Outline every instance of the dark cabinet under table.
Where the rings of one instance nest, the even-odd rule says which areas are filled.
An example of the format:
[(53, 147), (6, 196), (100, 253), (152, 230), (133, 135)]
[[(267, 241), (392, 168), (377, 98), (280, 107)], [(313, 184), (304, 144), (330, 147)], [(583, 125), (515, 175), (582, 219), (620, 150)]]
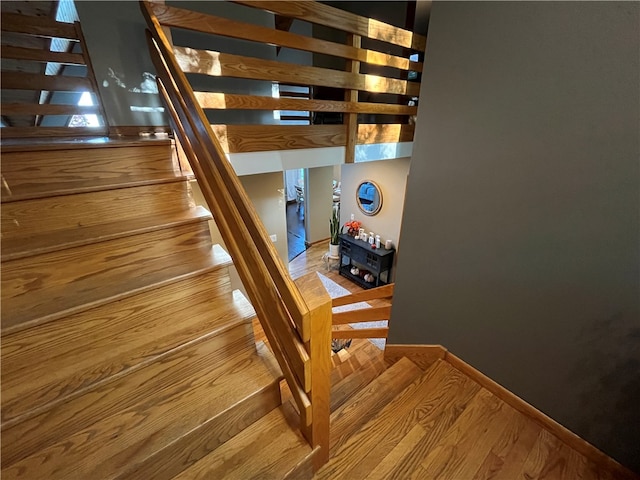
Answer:
[[(357, 240), (350, 235), (342, 234), (340, 237), (340, 262), (339, 273), (343, 276), (353, 281), (364, 288), (371, 288), (385, 285), (389, 283), (391, 278), (391, 272), (395, 250), (393, 249), (388, 250), (384, 248), (374, 248), (368, 243), (361, 240)], [(374, 277), (374, 282), (369, 282), (365, 281), (362, 272), (370, 272)], [(360, 270), (361, 275), (355, 275), (351, 273), (351, 268), (355, 266)]]

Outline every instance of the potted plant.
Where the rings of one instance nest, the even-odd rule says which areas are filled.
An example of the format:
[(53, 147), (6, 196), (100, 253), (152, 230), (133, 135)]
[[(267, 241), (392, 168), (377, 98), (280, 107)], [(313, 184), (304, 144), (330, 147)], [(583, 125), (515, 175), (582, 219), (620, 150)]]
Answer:
[(335, 257), (339, 257), (339, 245), (340, 223), (339, 212), (338, 208), (334, 208), (332, 215), (330, 219), (330, 247), (329, 252), (330, 256)]

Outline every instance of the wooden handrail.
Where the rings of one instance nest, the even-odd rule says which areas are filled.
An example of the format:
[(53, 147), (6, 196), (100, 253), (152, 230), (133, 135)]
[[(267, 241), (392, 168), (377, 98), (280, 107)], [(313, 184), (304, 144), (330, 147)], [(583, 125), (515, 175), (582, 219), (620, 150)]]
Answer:
[(82, 92), (92, 90), (92, 84), (88, 78), (82, 77), (51, 75), (43, 75), (31, 73), (19, 72), (3, 72), (2, 77), (2, 89), (20, 89), (56, 91), (75, 91)]
[(320, 447), (316, 468), (328, 459), (329, 445), (329, 383), (330, 300), (325, 291), (323, 296), (316, 294), (307, 299), (312, 302), (311, 309), (286, 270), (234, 171), (227, 160), (217, 139), (173, 53), (172, 48), (149, 4), (143, 1), (140, 6), (148, 24), (147, 37), (153, 62), (156, 68), (158, 86), (170, 113), (171, 121), (201, 187), (203, 195), (212, 213), (278, 362), (283, 371), (301, 415), (301, 428), (311, 445)]
[(233, 20), (161, 4), (153, 4), (153, 10), (161, 24), (171, 27), (175, 27), (194, 31), (271, 44), (279, 46), (344, 58), (382, 66), (421, 72), (423, 68), (422, 62), (415, 62), (405, 58), (372, 50), (357, 48), (351, 46), (305, 36), (285, 31), (255, 25), (249, 26), (244, 23)]
[[(285, 295), (284, 300), (293, 316), (293, 320), (303, 333), (309, 329), (305, 319), (308, 315), (308, 309), (290, 277), (272, 242), (268, 240), (268, 235), (246, 195), (234, 171), (227, 161), (216, 137), (213, 132), (205, 115), (196, 100), (184, 73), (180, 68), (173, 54), (172, 47), (168, 41), (159, 23), (149, 8), (148, 3), (142, 0), (143, 14), (151, 28), (151, 32), (158, 52), (166, 63), (167, 74), (175, 81), (186, 107), (197, 122), (194, 126), (194, 132), (198, 134), (213, 163), (225, 187), (225, 191), (230, 196), (229, 203), (236, 205), (238, 217), (237, 222), (245, 224), (269, 270), (274, 272), (274, 280), (277, 284), (277, 289)], [(307, 341), (304, 335), (301, 340)]]
[[(388, 327), (371, 328), (361, 329), (340, 329), (339, 326), (349, 324), (385, 320), (389, 320), (391, 315), (391, 304), (382, 306), (360, 308), (332, 314), (332, 326), (338, 326), (338, 328), (332, 330), (331, 334), (333, 339), (366, 338), (386, 338), (388, 334)], [(335, 298), (332, 301), (332, 307), (336, 307), (354, 304), (370, 300), (379, 300), (383, 299), (391, 301), (394, 292), (395, 284), (390, 284)]]
[(393, 296), (395, 286), (395, 282), (387, 285), (358, 292), (334, 298), (332, 301), (332, 307), (336, 307), (369, 300), (389, 298)]
[[(194, 137), (193, 132), (187, 133), (183, 122), (188, 122), (185, 110), (179, 113), (174, 106), (180, 103), (176, 97), (167, 90), (161, 76), (157, 80), (160, 92), (168, 108), (173, 129), (179, 137), (183, 148), (198, 179), (205, 179), (206, 175), (201, 166), (196, 153), (192, 147), (190, 138)], [(288, 382), (294, 399), (304, 419), (310, 420), (312, 418), (311, 411), (311, 404), (304, 388), (294, 375), (293, 371), (289, 365), (274, 329), (271, 324), (264, 322), (263, 328), (276, 358), (283, 371), (284, 375)], [(229, 227), (222, 216), (222, 211), (215, 200), (215, 195), (209, 183), (204, 181), (200, 186), (204, 196), (216, 216), (220, 231), (228, 235)], [(240, 271), (245, 272), (247, 268), (246, 260), (241, 256), (234, 260), (234, 264)], [(256, 288), (250, 278), (248, 278), (249, 288)]]
[(357, 309), (333, 314), (332, 325), (342, 325), (352, 323), (367, 322), (374, 321), (387, 320), (390, 318), (391, 310), (391, 305), (388, 306)]
[[(260, 288), (256, 287), (256, 281), (271, 278), (266, 266), (262, 261), (248, 228), (231, 196), (229, 186), (223, 179), (214, 162), (215, 157), (223, 158), (219, 146), (209, 151), (210, 144), (216, 142), (214, 137), (205, 137), (197, 129), (203, 130), (209, 125), (205, 122), (196, 122), (184, 101), (185, 87), (174, 83), (174, 89), (167, 88), (167, 84), (172, 81), (162, 57), (152, 56), (157, 70), (166, 100), (171, 104), (170, 110), (173, 116), (175, 130), (181, 135), (180, 141), (187, 147), (186, 152), (196, 176), (200, 182), (204, 197), (212, 210), (217, 224), (249, 294), (259, 315), (269, 315), (273, 322), (265, 327), (265, 332), (286, 329), (288, 317), (273, 283)], [(299, 339), (287, 337), (280, 339), (273, 339), (273, 343), (281, 347), (283, 355), (289, 354), (295, 356), (294, 352), (302, 350)], [(291, 383), (302, 383), (298, 379), (290, 378)], [(155, 48), (159, 45), (150, 39)]]
[(337, 339), (367, 338), (387, 338), (388, 334), (388, 327), (381, 327), (379, 328), (358, 329), (340, 330), (334, 330), (331, 332), (332, 338)]
[(85, 61), (83, 55), (78, 53), (59, 52), (39, 49), (35, 48), (29, 48), (7, 45), (2, 45), (2, 59), (27, 60), (45, 62), (50, 62), (73, 65), (82, 65)]
[(301, 65), (272, 60), (267, 60), (215, 51), (174, 46), (174, 53), (183, 71), (187, 73), (195, 73), (209, 75), (258, 80), (270, 80), (292, 84), (321, 86), (335, 88), (351, 89), (371, 92), (415, 96), (419, 95), (420, 83), (375, 75), (336, 71), (331, 69)]
[(412, 32), (377, 20), (356, 15), (330, 6), (307, 1), (298, 1), (234, 0), (235, 3), (262, 9), (285, 16), (296, 18), (345, 31), (345, 32), (417, 50), (424, 51), (426, 44), (426, 37)]
[(310, 111), (348, 113), (363, 113), (397, 115), (417, 115), (417, 107), (403, 105), (366, 102), (333, 101), (329, 100), (283, 98), (276, 98), (263, 96), (231, 94), (218, 92), (207, 92), (195, 91), (195, 96), (203, 109), (221, 109), (272, 110)]
[(12, 103), (2, 104), (2, 115), (67, 115), (100, 114), (102, 113), (99, 106), (62, 105), (54, 104), (42, 104)]

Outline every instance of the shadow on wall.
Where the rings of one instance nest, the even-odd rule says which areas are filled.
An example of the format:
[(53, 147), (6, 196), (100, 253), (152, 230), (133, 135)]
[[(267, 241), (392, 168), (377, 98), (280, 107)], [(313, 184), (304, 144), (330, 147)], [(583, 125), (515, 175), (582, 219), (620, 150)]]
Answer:
[[(640, 325), (629, 325), (621, 312), (611, 317), (595, 320), (584, 326), (578, 338), (582, 351), (587, 353), (571, 376), (573, 383), (577, 377), (583, 388), (580, 396), (583, 407), (591, 415), (582, 415), (576, 429), (590, 438), (601, 439), (608, 444), (615, 445), (616, 450), (624, 453), (625, 459), (633, 459), (634, 463), (626, 465), (637, 472), (640, 472), (640, 447), (624, 440), (640, 436), (640, 337)], [(580, 377), (586, 371), (592, 372), (590, 377)]]

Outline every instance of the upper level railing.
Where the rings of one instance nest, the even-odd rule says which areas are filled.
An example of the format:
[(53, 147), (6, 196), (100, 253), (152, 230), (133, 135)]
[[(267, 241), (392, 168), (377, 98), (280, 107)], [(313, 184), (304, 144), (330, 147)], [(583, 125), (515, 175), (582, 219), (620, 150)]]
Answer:
[[(361, 60), (377, 65), (391, 65), (406, 76), (410, 69), (421, 71), (421, 64), (401, 57), (359, 48), (361, 34), (399, 44), (406, 49), (424, 49), (424, 41), (404, 30), (350, 14), (313, 2), (234, 2), (297, 18), (307, 18), (320, 24), (330, 23), (348, 32), (351, 45), (344, 45), (159, 4), (142, 1), (141, 8), (149, 27), (147, 34), (152, 58), (156, 68), (159, 91), (164, 98), (172, 125), (190, 163), (278, 362), (282, 369), (300, 413), (301, 430), (313, 447), (320, 447), (315, 459), (316, 469), (329, 459), (329, 390), (331, 327), (331, 300), (317, 276), (307, 276), (297, 283), (293, 282), (227, 158), (225, 153), (337, 146), (355, 147), (358, 137), (368, 142), (408, 140), (409, 123), (358, 125), (358, 114), (409, 116), (415, 114), (415, 107), (403, 103), (417, 94), (420, 84), (400, 78), (391, 78), (359, 73)], [(282, 64), (273, 60), (173, 45), (165, 26), (255, 41), (313, 52), (332, 53), (348, 60), (349, 72), (316, 67)], [(225, 76), (267, 82), (282, 82), (288, 85), (323, 86), (340, 89), (346, 100), (286, 98), (219, 91), (194, 91), (186, 74), (203, 74), (209, 77)], [(340, 125), (211, 125), (205, 111), (225, 109), (336, 112), (344, 115)], [(387, 95), (375, 102), (358, 102), (359, 91)]]
[[(407, 30), (311, 1), (238, 1), (232, 2), (232, 7), (248, 10), (262, 9), (268, 15), (284, 16), (301, 21), (309, 33), (321, 25), (326, 36), (337, 41), (332, 41), (158, 3), (149, 3), (148, 8), (161, 26), (170, 28), (173, 35), (173, 52), (179, 66), (194, 82), (195, 97), (204, 110), (210, 112), (214, 129), (226, 153), (236, 153), (326, 147), (346, 147), (345, 163), (354, 162), (356, 144), (410, 142), (414, 133), (413, 118), (416, 114), (422, 68), (422, 62), (416, 60), (423, 56), (426, 38)], [(258, 111), (312, 112), (313, 125), (280, 125), (276, 118), (267, 125)], [(313, 98), (279, 98), (276, 87), (280, 84), (312, 87)], [(205, 87), (208, 78), (231, 78), (251, 85), (246, 88), (215, 85)], [(216, 120), (215, 110), (239, 111), (238, 119), (223, 125)], [(229, 38), (249, 41), (244, 48), (228, 48)], [(183, 44), (194, 38), (198, 48)], [(253, 88), (260, 82), (268, 88)], [(371, 48), (361, 48), (363, 43), (370, 44)], [(296, 50), (297, 55), (287, 55)]]

